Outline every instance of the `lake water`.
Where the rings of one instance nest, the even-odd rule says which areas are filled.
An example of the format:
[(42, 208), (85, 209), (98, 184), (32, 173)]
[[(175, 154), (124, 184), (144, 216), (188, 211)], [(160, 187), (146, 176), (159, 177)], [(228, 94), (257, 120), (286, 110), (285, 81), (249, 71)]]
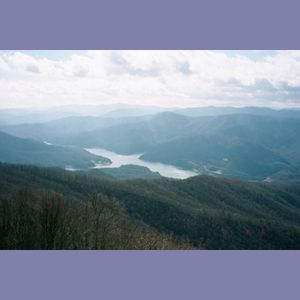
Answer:
[(123, 165), (129, 165), (127, 164), (143, 166), (148, 168), (154, 172), (159, 172), (163, 176), (173, 178), (183, 179), (194, 176), (198, 175), (198, 173), (191, 171), (180, 169), (174, 166), (161, 163), (151, 162), (142, 160), (139, 158), (142, 154), (123, 155), (103, 149), (99, 148), (94, 148), (90, 149), (85, 149), (89, 152), (93, 154), (102, 156), (108, 158), (113, 162), (110, 165), (98, 164), (94, 168), (117, 168)]

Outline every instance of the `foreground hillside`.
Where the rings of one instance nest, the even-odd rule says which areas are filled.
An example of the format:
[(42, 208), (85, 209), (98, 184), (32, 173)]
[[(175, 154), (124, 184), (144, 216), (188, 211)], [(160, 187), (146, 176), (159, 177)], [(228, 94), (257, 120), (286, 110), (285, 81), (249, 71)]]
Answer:
[[(181, 242), (188, 240), (195, 248), (214, 249), (300, 249), (300, 184), (279, 185), (250, 183), (239, 181), (202, 176), (181, 180), (162, 179), (148, 180), (112, 181), (91, 176), (83, 172), (69, 172), (57, 169), (0, 164), (1, 210), (1, 247), (11, 240), (10, 236), (5, 236), (8, 227), (14, 224), (13, 228), (19, 228), (19, 231), (13, 231), (14, 248), (26, 247), (28, 240), (32, 241), (36, 238), (24, 232), (23, 223), (30, 224), (28, 228), (36, 228), (36, 219), (43, 223), (38, 223), (42, 230), (43, 234), (36, 233), (42, 241), (45, 234), (50, 239), (52, 247), (63, 248), (93, 248), (96, 239), (97, 248), (114, 249), (119, 248), (190, 248), (192, 245)], [(103, 205), (123, 208), (120, 218), (113, 208), (106, 209), (109, 213), (103, 217)], [(124, 245), (123, 238), (127, 232), (133, 232), (132, 243)], [(101, 223), (109, 214), (114, 221), (107, 227)], [(62, 243), (61, 233), (62, 227), (66, 231), (63, 236), (67, 238), (67, 244)], [(156, 236), (152, 247), (147, 243), (150, 236)], [(138, 232), (132, 231), (126, 222), (133, 223)], [(29, 205), (25, 199), (39, 199)], [(29, 196), (23, 189), (32, 191), (33, 195)], [(81, 241), (87, 232), (89, 233), (86, 241)], [(60, 223), (54, 226), (58, 214)], [(91, 226), (87, 231), (85, 219)], [(57, 203), (63, 203), (64, 210)], [(97, 197), (101, 199), (100, 204), (96, 201)], [(10, 202), (18, 204), (6, 206)], [(32, 206), (36, 209), (32, 215)], [(27, 208), (20, 211), (20, 207)], [(109, 234), (104, 234), (108, 229)], [(33, 242), (30, 247), (35, 247)]]
[[(113, 197), (108, 197), (99, 191), (87, 188), (87, 182), (83, 182), (85, 192), (80, 192), (67, 186), (63, 187), (58, 181), (62, 180), (74, 184), (80, 184), (67, 174), (58, 170), (44, 170), (33, 167), (11, 167), (7, 165), (1, 165), (0, 175), (1, 179), (0, 210), (0, 249), (47, 249), (51, 250), (58, 249), (153, 249), (196, 249), (191, 244), (170, 234), (163, 233), (139, 220), (130, 217), (126, 212), (122, 203)], [(31, 185), (26, 180), (34, 178)], [(22, 179), (22, 175), (28, 177)]]

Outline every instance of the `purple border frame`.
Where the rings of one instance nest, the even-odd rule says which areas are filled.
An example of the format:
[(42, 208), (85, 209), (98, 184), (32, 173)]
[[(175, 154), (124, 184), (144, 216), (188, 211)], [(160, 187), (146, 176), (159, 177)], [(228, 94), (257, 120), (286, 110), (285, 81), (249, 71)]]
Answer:
[[(54, 0), (50, 1), (34, 0), (0, 0), (0, 49), (176, 49), (300, 49), (299, 29), (300, 25), (300, 3), (296, 0), (275, 1), (267, 0), (184, 0), (105, 0)], [(299, 299), (300, 251), (44, 251), (0, 251), (0, 299), (10, 300), (21, 299), (27, 300), (70, 299), (122, 299), (126, 300), (181, 299), (268, 300)]]
[(0, 0), (0, 49), (92, 49), (236, 49), (300, 49), (300, 42), (298, 36), (300, 4), (298, 0), (150, 0), (43, 0)]
[(102, 299), (111, 300), (115, 299), (136, 300), (171, 299), (169, 300), (195, 299), (216, 300), (214, 299), (237, 300), (298, 300), (300, 292), (299, 283), (299, 273), (300, 267), (299, 252), (294, 251), (130, 251), (5, 251), (0, 254), (0, 283), (1, 287), (0, 294), (1, 299), (10, 300), (22, 299), (29, 300), (39, 300), (68, 299), (72, 300), (93, 299)]

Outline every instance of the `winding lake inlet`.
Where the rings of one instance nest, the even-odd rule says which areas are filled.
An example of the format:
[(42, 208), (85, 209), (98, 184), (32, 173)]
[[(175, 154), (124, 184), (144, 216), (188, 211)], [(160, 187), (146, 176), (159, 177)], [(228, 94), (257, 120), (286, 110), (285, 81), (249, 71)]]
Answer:
[(109, 165), (103, 164), (97, 164), (94, 168), (117, 168), (123, 165), (136, 165), (143, 166), (148, 168), (154, 172), (159, 172), (163, 176), (171, 178), (183, 179), (194, 176), (198, 175), (198, 173), (192, 171), (180, 169), (174, 166), (161, 163), (146, 161), (140, 159), (141, 154), (124, 155), (109, 151), (105, 149), (97, 148), (88, 148), (87, 151), (93, 154), (102, 156), (110, 159), (113, 162)]

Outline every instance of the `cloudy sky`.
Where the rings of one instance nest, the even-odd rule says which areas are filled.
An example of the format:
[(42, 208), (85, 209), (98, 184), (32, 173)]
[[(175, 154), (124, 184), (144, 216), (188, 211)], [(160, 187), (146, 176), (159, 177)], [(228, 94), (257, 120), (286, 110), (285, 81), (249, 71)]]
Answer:
[(180, 106), (180, 107), (213, 105), (218, 106), (265, 106), (277, 108), (292, 107), (300, 107), (300, 51), (121, 51), (0, 51), (0, 108), (21, 107), (40, 107), (75, 104), (99, 104), (122, 103), (165, 106)]

